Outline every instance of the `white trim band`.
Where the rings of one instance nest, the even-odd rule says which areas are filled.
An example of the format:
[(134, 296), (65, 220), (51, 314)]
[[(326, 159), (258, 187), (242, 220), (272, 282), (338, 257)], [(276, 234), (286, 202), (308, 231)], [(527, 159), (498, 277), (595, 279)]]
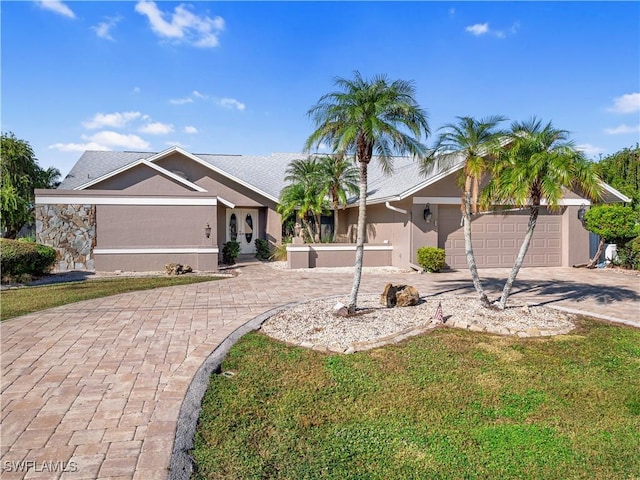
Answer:
[[(306, 246), (287, 246), (287, 251), (292, 252), (308, 252), (312, 250), (317, 251), (356, 251), (356, 245), (308, 245)], [(364, 245), (364, 251), (389, 251), (393, 250), (393, 246), (389, 245)]]
[(175, 248), (95, 248), (93, 251), (94, 255), (103, 254), (107, 255), (112, 254), (215, 254), (219, 253), (219, 249), (215, 247), (198, 247), (188, 248), (190, 247), (183, 248), (177, 247)]
[[(461, 201), (460, 197), (413, 197), (413, 205), (429, 203), (436, 205), (438, 204), (443, 205), (459, 205)], [(591, 203), (588, 199), (576, 198), (559, 199), (558, 206), (570, 206), (591, 205)], [(540, 204), (546, 207), (547, 203), (544, 199)], [(527, 205), (522, 208), (530, 207)]]
[(218, 202), (218, 198), (192, 198), (184, 197), (180, 198), (172, 197), (139, 197), (113, 196), (109, 197), (105, 196), (52, 196), (36, 196), (35, 204), (81, 204), (104, 205), (162, 205), (169, 206), (173, 205), (186, 206), (216, 206)]

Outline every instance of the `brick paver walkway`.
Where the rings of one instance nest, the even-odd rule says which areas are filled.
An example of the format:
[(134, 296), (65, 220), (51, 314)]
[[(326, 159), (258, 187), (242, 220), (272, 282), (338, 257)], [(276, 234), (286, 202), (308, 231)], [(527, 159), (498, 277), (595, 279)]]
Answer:
[[(166, 479), (181, 402), (196, 371), (221, 341), (237, 328), (258, 315), (282, 304), (337, 294), (349, 294), (351, 273), (322, 273), (306, 271), (280, 271), (265, 265), (255, 264), (241, 267), (241, 276), (214, 282), (132, 293), (77, 303), (6, 321), (1, 326), (2, 393), (1, 394), (1, 478), (126, 479)], [(611, 271), (562, 268), (544, 269), (533, 268), (521, 270), (513, 294), (513, 302), (546, 303), (640, 326), (640, 277)], [(422, 295), (444, 292), (473, 294), (467, 271), (431, 275), (405, 274), (363, 275), (362, 293), (380, 293), (387, 281), (414, 284)], [(480, 272), (488, 288), (495, 296), (508, 270), (491, 269)]]

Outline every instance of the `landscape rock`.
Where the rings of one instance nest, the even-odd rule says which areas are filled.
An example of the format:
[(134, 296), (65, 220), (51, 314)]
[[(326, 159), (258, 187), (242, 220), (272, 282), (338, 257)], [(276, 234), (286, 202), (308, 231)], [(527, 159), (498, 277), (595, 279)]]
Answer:
[(406, 285), (395, 285), (388, 283), (380, 297), (380, 303), (389, 308), (397, 306), (403, 307), (408, 306), (413, 306), (418, 304), (420, 300), (419, 293), (415, 287)]
[(337, 303), (333, 308), (333, 314), (339, 316), (343, 317), (347, 317), (349, 314), (347, 306), (341, 303)]
[(165, 265), (165, 270), (168, 275), (178, 275), (190, 273), (194, 270), (188, 265), (184, 265), (176, 263), (170, 263)]

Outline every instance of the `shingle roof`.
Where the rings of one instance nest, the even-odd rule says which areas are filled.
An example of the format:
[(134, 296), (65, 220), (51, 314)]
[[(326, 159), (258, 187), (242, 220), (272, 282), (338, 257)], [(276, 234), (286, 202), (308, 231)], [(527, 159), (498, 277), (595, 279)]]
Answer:
[[(374, 157), (368, 167), (368, 203), (377, 203), (400, 200), (408, 197), (423, 188), (458, 170), (463, 163), (459, 154), (439, 155), (422, 173), (420, 163), (408, 157), (394, 157), (393, 162), (393, 173), (389, 175), (383, 172), (380, 162)], [(274, 153), (268, 156), (246, 155), (190, 154), (211, 167), (254, 188), (257, 192), (262, 192), (275, 199), (279, 197), (281, 191), (288, 183), (284, 181), (285, 171), (291, 161), (307, 157), (302, 153)], [(152, 152), (85, 151), (60, 185), (58, 189), (73, 189), (143, 159), (147, 159), (159, 154)], [(604, 202), (631, 201), (626, 197), (606, 184)], [(357, 199), (352, 197), (348, 203), (355, 204)]]
[[(192, 154), (214, 168), (240, 180), (276, 198), (287, 183), (284, 181), (285, 171), (291, 161), (307, 157), (302, 153), (274, 153), (268, 156), (246, 155)], [(387, 199), (396, 199), (431, 179), (436, 178), (443, 168), (447, 169), (450, 163), (440, 161), (433, 164), (427, 177), (420, 173), (419, 164), (409, 157), (395, 157), (393, 161), (393, 174), (387, 175), (383, 172), (379, 162), (374, 157), (369, 166), (369, 201), (375, 202)], [(146, 159), (158, 154), (154, 152), (85, 151), (60, 185), (58, 189), (74, 189), (94, 179), (101, 177), (142, 159)]]

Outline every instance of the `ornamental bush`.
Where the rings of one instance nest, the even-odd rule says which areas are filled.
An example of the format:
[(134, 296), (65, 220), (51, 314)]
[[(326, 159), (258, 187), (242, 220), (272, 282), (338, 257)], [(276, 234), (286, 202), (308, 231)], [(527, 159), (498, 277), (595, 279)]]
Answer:
[(23, 275), (42, 275), (50, 271), (54, 264), (57, 256), (56, 250), (51, 247), (36, 243), (4, 239), (0, 239), (0, 255), (1, 259), (0, 266), (3, 276), (16, 277)]
[(585, 228), (589, 231), (599, 236), (607, 243), (625, 243), (640, 234), (640, 228), (638, 224), (638, 214), (630, 207), (618, 205), (597, 205), (588, 210), (585, 215)]
[(269, 244), (266, 240), (257, 238), (255, 239), (256, 253), (256, 258), (260, 260), (269, 260), (271, 255)]
[(418, 265), (428, 272), (440, 272), (445, 266), (445, 253), (444, 249), (433, 247), (420, 247), (417, 252)]
[(231, 240), (223, 244), (222, 255), (223, 259), (223, 263), (229, 265), (233, 265), (238, 257), (240, 250), (240, 244), (235, 240)]

